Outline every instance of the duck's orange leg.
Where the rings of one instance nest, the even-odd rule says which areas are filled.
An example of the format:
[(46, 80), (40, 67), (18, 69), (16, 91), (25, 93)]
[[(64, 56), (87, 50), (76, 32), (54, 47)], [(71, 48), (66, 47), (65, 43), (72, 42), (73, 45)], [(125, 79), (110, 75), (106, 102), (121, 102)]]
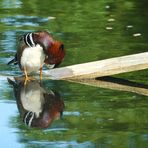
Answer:
[(24, 68), (25, 80), (24, 84), (26, 85), (27, 83), (28, 80), (29, 82), (29, 77), (28, 77), (26, 69)]
[(24, 67), (25, 80), (24, 84), (26, 85), (27, 83), (27, 81), (35, 80), (35, 78), (31, 77), (28, 76), (27, 71)]

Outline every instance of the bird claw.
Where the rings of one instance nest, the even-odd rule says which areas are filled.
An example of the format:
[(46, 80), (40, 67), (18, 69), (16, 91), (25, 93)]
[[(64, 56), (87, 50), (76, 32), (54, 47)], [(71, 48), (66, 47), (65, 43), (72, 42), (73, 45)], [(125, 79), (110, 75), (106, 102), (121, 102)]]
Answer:
[(27, 82), (32, 81), (36, 80), (35, 79), (34, 77), (27, 77), (29, 76), (25, 77), (24, 85), (28, 84), (27, 83)]

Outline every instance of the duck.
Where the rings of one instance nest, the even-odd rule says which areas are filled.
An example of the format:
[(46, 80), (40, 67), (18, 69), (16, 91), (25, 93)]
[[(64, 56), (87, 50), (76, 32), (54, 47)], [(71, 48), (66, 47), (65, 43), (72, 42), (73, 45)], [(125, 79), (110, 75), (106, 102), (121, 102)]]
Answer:
[(62, 99), (60, 94), (56, 91), (48, 88), (48, 89), (43, 86), (39, 81), (35, 80), (30, 80), (26, 85), (22, 85), (24, 84), (24, 79), (21, 77), (17, 77), (13, 78), (13, 80), (9, 78), (7, 78), (8, 82), (13, 88), (14, 95), (16, 100), (17, 107), (20, 114), (20, 118), (24, 124), (30, 128), (34, 128), (39, 129), (47, 128), (51, 125), (54, 120), (59, 120), (62, 116), (64, 108), (65, 107), (63, 99)]
[(55, 68), (60, 65), (60, 64), (63, 60), (65, 55), (65, 51), (64, 44), (61, 42), (53, 39), (52, 35), (47, 31), (37, 31), (33, 32), (29, 32), (21, 36), (19, 40), (19, 43), (17, 51), (13, 59), (8, 62), (8, 65), (12, 64), (16, 65), (18, 64), (20, 68), (23, 72), (25, 76), (25, 82), (29, 81), (32, 78), (29, 78), (28, 74), (31, 74), (29, 73), (40, 71), (40, 81), (42, 78), (42, 73), (43, 65), (46, 64), (51, 68)]

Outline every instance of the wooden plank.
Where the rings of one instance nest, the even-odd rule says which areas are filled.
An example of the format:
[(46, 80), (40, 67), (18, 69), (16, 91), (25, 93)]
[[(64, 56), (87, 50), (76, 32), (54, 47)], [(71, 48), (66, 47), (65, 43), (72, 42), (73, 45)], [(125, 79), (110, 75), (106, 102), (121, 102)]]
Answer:
[[(134, 82), (129, 81), (127, 80), (123, 80), (122, 78), (122, 83), (120, 78), (115, 78), (111, 81), (108, 81), (104, 79), (105, 80), (101, 79), (103, 80), (99, 79), (73, 79), (68, 81), (73, 82), (87, 85), (97, 87), (109, 89), (123, 91), (131, 92), (146, 96), (148, 96), (148, 85), (141, 84)], [(110, 77), (111, 79), (113, 78), (111, 77)], [(116, 79), (116, 81), (113, 80)], [(117, 82), (118, 80), (118, 84)]]
[(139, 70), (147, 69), (148, 67), (148, 52), (143, 52), (145, 53), (142, 53), (130, 55), (119, 57), (117, 57), (109, 59), (97, 61), (86, 63), (69, 66), (54, 69), (50, 70), (43, 71), (43, 74), (48, 77), (49, 75), (50, 79), (75, 79), (92, 78), (106, 76), (122, 73), (134, 71)]

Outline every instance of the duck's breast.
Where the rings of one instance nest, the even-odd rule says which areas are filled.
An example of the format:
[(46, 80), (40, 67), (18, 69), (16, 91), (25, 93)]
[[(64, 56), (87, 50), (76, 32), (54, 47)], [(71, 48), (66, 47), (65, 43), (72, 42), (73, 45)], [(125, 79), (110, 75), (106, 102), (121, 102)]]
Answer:
[(21, 61), (20, 59), (21, 66), (24, 70), (24, 68), (26, 69), (28, 73), (33, 72), (35, 72), (39, 70), (41, 66), (42, 67), (43, 66), (45, 58), (45, 55), (42, 47), (38, 44), (34, 47), (29, 47), (25, 48), (22, 54)]

